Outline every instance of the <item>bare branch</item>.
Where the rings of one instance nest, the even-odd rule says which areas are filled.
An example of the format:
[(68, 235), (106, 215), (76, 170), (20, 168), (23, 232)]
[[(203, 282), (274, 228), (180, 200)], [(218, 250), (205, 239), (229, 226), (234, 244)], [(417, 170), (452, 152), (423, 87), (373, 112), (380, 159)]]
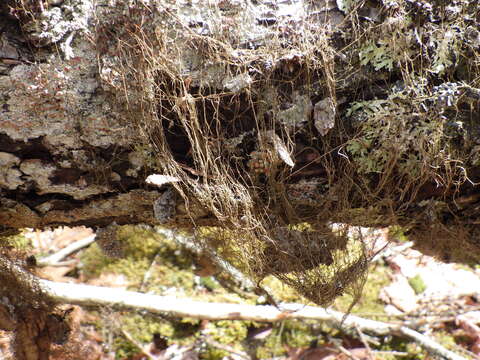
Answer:
[(205, 342), (213, 347), (226, 351), (238, 357), (244, 359), (249, 360), (252, 358), (243, 352), (235, 349), (230, 346), (223, 344), (220, 343), (214, 340), (211, 337), (207, 336), (205, 337), (204, 338)]
[(50, 296), (58, 301), (73, 304), (91, 306), (109, 306), (117, 309), (142, 310), (154, 313), (167, 313), (171, 316), (213, 320), (244, 320), (270, 322), (281, 321), (287, 319), (297, 319), (325, 321), (335, 327), (345, 330), (363, 331), (382, 336), (392, 334), (402, 335), (414, 341), (430, 353), (448, 360), (464, 360), (466, 359), (450, 351), (426, 336), (410, 328), (362, 318), (354, 315), (350, 315), (344, 319), (344, 313), (317, 307), (307, 306), (299, 304), (283, 304), (281, 309), (271, 306), (257, 306), (240, 304), (218, 303), (210, 303), (177, 298), (168, 296), (161, 296), (109, 288), (80, 284), (58, 283), (41, 279), (39, 281), (45, 290)]
[(38, 260), (37, 263), (40, 266), (54, 266), (58, 264), (62, 260), (66, 257), (75, 252), (89, 245), (95, 241), (95, 234), (70, 244), (64, 248), (57, 252), (53, 254)]
[(401, 334), (411, 339), (423, 348), (429, 351), (433, 355), (439, 356), (440, 358), (456, 360), (466, 359), (446, 349), (439, 344), (434, 341), (430, 338), (422, 334), (407, 327), (403, 326), (399, 329)]
[(154, 355), (144, 346), (136, 340), (134, 338), (130, 333), (123, 329), (121, 329), (122, 334), (133, 344), (141, 351), (143, 355), (145, 355), (151, 360), (156, 360), (159, 358)]

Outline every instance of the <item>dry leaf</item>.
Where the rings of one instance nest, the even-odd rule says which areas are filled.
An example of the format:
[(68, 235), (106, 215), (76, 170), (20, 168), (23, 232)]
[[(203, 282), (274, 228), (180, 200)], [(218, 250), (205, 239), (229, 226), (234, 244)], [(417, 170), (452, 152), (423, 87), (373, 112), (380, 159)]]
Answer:
[(417, 297), (413, 289), (408, 282), (407, 278), (399, 274), (395, 274), (393, 280), (391, 284), (382, 289), (380, 295), (380, 299), (388, 304), (391, 304), (401, 311), (406, 313), (414, 311), (418, 307), (417, 301)]
[(124, 275), (120, 274), (110, 273), (102, 273), (101, 275), (88, 281), (87, 284), (97, 286), (105, 286), (113, 288), (126, 289), (131, 285), (131, 281), (127, 279)]
[(194, 271), (195, 275), (202, 277), (206, 277), (214, 275), (219, 271), (215, 263), (209, 256), (204, 255), (200, 255), (196, 257), (195, 262), (195, 267), (196, 267)]
[(272, 130), (268, 131), (266, 131), (264, 135), (267, 141), (273, 144), (274, 148), (274, 149), (281, 160), (291, 167), (294, 167), (294, 162), (286, 146), (277, 134)]
[(38, 275), (43, 278), (51, 281), (62, 282), (68, 282), (72, 281), (72, 277), (64, 276), (71, 271), (75, 266), (74, 264), (64, 266), (47, 266), (40, 268), (36, 270)]
[(294, 162), (289, 153), (286, 147), (278, 137), (278, 136), (275, 137), (279, 140), (278, 141), (274, 141), (275, 150), (276, 150), (279, 156), (285, 163), (291, 167), (294, 167)]

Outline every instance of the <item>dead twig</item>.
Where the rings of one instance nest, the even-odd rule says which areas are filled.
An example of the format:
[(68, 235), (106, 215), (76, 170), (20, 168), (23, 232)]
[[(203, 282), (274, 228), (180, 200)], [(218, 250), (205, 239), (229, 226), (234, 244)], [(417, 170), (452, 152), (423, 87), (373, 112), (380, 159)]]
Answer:
[(248, 320), (253, 321), (276, 322), (288, 319), (304, 319), (324, 321), (343, 330), (358, 330), (381, 336), (394, 334), (404, 336), (414, 341), (430, 353), (448, 360), (465, 360), (465, 358), (448, 350), (430, 338), (410, 328), (362, 318), (351, 314), (345, 318), (343, 313), (332, 310), (298, 304), (282, 304), (282, 311), (273, 306), (257, 306), (240, 304), (218, 303), (210, 303), (172, 297), (154, 295), (96, 286), (78, 284), (60, 283), (39, 279), (38, 281), (42, 286), (45, 292), (58, 301), (72, 304), (94, 306), (108, 306), (118, 309), (143, 310), (153, 313), (167, 313), (171, 316), (215, 320)]
[(357, 356), (353, 355), (349, 350), (338, 344), (334, 344), (334, 347), (339, 351), (348, 357), (349, 359), (354, 360), (360, 360)]
[(157, 253), (153, 259), (150, 265), (148, 270), (145, 273), (141, 284), (139, 290), (143, 292), (148, 283), (152, 274), (153, 270), (161, 256), (160, 253)]
[(375, 350), (374, 353), (374, 354), (381, 355), (388, 355), (400, 357), (401, 356), (410, 356), (410, 354), (406, 352), (392, 351), (379, 351)]
[(220, 349), (247, 360), (251, 360), (251, 357), (249, 356), (245, 353), (237, 350), (227, 345), (223, 344), (220, 343), (207, 336), (205, 338), (204, 336), (204, 341), (209, 345), (216, 348)]
[(409, 338), (428, 351), (430, 354), (435, 355), (441, 358), (451, 360), (464, 360), (465, 358), (450, 351), (445, 348), (430, 338), (422, 334), (407, 327), (402, 326), (399, 330), (400, 334), (404, 335), (404, 336)]
[(71, 254), (83, 248), (88, 246), (95, 241), (95, 235), (91, 235), (87, 237), (70, 244), (64, 248), (57, 252), (53, 254), (38, 260), (37, 263), (38, 266), (57, 266), (59, 262)]
[(361, 341), (367, 350), (367, 353), (370, 360), (373, 359), (374, 359), (374, 357), (372, 353), (372, 349), (371, 349), (367, 339), (366, 337), (361, 330), (357, 327), (356, 329)]
[(121, 333), (134, 345), (145, 355), (151, 360), (158, 360), (159, 358), (154, 355), (146, 348), (131, 336), (126, 330), (122, 329), (121, 328)]

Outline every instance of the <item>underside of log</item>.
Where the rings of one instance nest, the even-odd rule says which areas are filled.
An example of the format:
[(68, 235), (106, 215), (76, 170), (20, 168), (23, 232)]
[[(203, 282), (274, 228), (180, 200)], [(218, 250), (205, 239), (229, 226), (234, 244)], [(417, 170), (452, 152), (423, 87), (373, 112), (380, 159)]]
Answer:
[[(197, 231), (205, 248), (216, 248), (225, 259), (239, 259), (242, 270), (258, 279), (272, 273), (321, 304), (344, 292), (352, 272), (364, 273), (368, 259), (360, 238), (351, 244), (344, 232), (332, 230), (332, 223), (374, 227), (401, 226), (423, 252), (447, 261), (476, 263), (480, 260), (479, 215), (480, 118), (479, 7), (477, 1), (463, 1), (448, 6), (439, 0), (428, 3), (371, 1), (355, 3), (334, 1), (226, 1), (156, 5), (143, 2), (72, 0), (45, 2), (10, 0), (0, 6), (0, 230), (5, 234), (25, 227), (40, 228), (59, 225), (104, 227), (114, 222), (119, 225), (144, 223)], [(160, 186), (144, 182), (153, 173), (166, 177)], [(320, 300), (308, 291), (320, 283), (325, 288)], [(318, 275), (331, 265), (335, 270), (331, 278)]]

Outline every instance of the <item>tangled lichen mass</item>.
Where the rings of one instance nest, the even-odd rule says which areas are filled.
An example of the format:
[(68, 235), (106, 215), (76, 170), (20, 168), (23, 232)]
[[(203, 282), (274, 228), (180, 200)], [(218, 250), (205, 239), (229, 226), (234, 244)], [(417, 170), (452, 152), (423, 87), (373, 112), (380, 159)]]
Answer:
[[(313, 4), (297, 2), (302, 14), (288, 13), (287, 5), (226, 3), (215, 8), (214, 17), (207, 19), (208, 6), (199, 10), (191, 6), (136, 5), (128, 15), (98, 23), (98, 40), (110, 39), (98, 48), (101, 60), (114, 70), (104, 80), (116, 93), (140, 131), (142, 141), (155, 153), (156, 167), (161, 173), (182, 180), (171, 185), (188, 203), (196, 202), (217, 221), (215, 229), (198, 231), (198, 239), (207, 248), (213, 248), (256, 281), (272, 273), (316, 303), (325, 305), (346, 291), (358, 296), (368, 264), (368, 249), (362, 240), (331, 229), (331, 223), (374, 226), (402, 225), (428, 243), (423, 225), (428, 224), (440, 240), (435, 252), (447, 260), (477, 261), (479, 256), (442, 248), (442, 239), (456, 227), (464, 229), (472, 225), (457, 222), (449, 204), (453, 203), (457, 190), (468, 185), (468, 164), (472, 155), (463, 131), (474, 112), (467, 92), (478, 85), (478, 58), (478, 31), (473, 26), (476, 2), (457, 2), (449, 7), (437, 0), (428, 7), (415, 1), (382, 4), (351, 3), (347, 10), (315, 8)], [(243, 36), (258, 16), (267, 12), (275, 15), (275, 25), (254, 26), (262, 31)], [(459, 238), (468, 248), (479, 246), (465, 236)], [(309, 223), (307, 228), (295, 228), (300, 223)], [(419, 33), (419, 23), (429, 30)], [(253, 20), (244, 17), (255, 13)]]
[[(479, 4), (475, 1), (277, 1), (160, 2), (152, 1), (98, 1), (95, 8), (88, 0), (47, 5), (27, 0), (9, 1), (7, 7), (29, 43), (38, 50), (61, 42), (60, 51), (70, 65), (62, 74), (59, 59), (34, 66), (19, 65), (12, 70), (18, 85), (18, 104), (10, 102), (17, 120), (29, 123), (40, 134), (34, 145), (43, 150), (43, 159), (31, 159), (29, 150), (19, 143), (15, 155), (3, 153), (5, 187), (9, 192), (0, 214), (7, 228), (68, 223), (105, 226), (111, 223), (145, 222), (187, 227), (207, 253), (214, 252), (258, 283), (272, 274), (314, 302), (325, 305), (344, 292), (358, 298), (371, 255), (371, 245), (355, 234), (354, 226), (386, 227), (400, 225), (423, 252), (435, 255), (443, 261), (479, 262), (478, 200), (479, 141), (477, 119), (479, 115)], [(60, 139), (47, 132), (46, 121), (31, 121), (57, 102), (71, 120), (69, 136), (80, 138), (95, 148), (77, 158), (83, 142), (74, 138), (63, 152), (51, 150)], [(86, 58), (72, 57), (74, 32), (86, 34), (99, 65), (94, 72)], [(27, 73), (41, 81), (44, 94), (21, 112), (14, 107), (23, 102), (30, 83), (20, 77)], [(97, 91), (102, 93), (102, 115), (82, 118), (82, 110)], [(146, 192), (142, 174), (158, 174), (173, 181)], [(117, 157), (104, 154), (103, 145), (110, 144), (103, 131), (122, 143)], [(69, 81), (81, 82), (86, 73), (96, 81), (64, 96)], [(20, 136), (12, 122), (4, 120), (8, 137)], [(60, 194), (78, 201), (71, 207), (54, 197)], [(136, 209), (133, 215), (124, 206), (132, 201)], [(26, 59), (6, 48), (16, 60)], [(103, 172), (94, 164), (104, 164)], [(14, 192), (22, 193), (17, 202)]]

